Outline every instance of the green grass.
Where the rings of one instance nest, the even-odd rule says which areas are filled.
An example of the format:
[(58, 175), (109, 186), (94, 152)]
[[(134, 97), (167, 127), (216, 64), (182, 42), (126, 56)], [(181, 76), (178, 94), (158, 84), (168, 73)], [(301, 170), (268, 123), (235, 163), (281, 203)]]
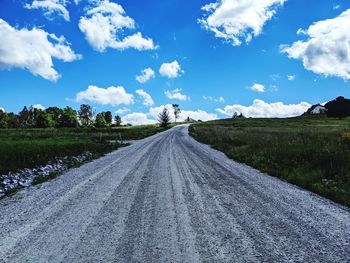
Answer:
[(33, 168), (39, 165), (45, 165), (56, 158), (67, 156), (75, 156), (88, 151), (96, 156), (100, 156), (119, 147), (121, 145), (111, 145), (107, 141), (116, 140), (132, 140), (141, 139), (150, 136), (159, 132), (164, 131), (164, 128), (160, 128), (156, 125), (147, 125), (141, 126), (113, 128), (97, 129), (93, 128), (53, 129), (6, 129), (0, 130), (0, 175), (5, 174), (11, 171), (14, 172), (24, 168)]
[(262, 171), (307, 189), (345, 205), (350, 206), (350, 119), (338, 120), (340, 119), (300, 117), (288, 119), (235, 119), (223, 120), (191, 125), (190, 134), (199, 141), (208, 144), (224, 153), (229, 157), (239, 162), (245, 163)]

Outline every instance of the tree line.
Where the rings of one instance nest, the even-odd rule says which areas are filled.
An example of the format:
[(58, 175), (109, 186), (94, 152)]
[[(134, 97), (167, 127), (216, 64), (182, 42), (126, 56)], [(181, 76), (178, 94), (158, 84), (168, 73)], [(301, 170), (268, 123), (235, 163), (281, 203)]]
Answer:
[(32, 107), (24, 107), (18, 114), (12, 113), (14, 112), (7, 113), (0, 110), (0, 128), (62, 128), (67, 127), (71, 128), (82, 127), (96, 127), (98, 128), (114, 126), (121, 126), (122, 122), (121, 117), (117, 115), (114, 118), (114, 124), (112, 113), (109, 111), (97, 113), (94, 110), (89, 104), (82, 104), (78, 111), (77, 111), (70, 107), (61, 108), (57, 107), (50, 107), (44, 110)]
[[(32, 106), (30, 107), (25, 107), (17, 114), (12, 112), (8, 113), (5, 112), (0, 109), (0, 128), (66, 128), (89, 127), (103, 128), (106, 127), (117, 127), (122, 126), (122, 120), (120, 116), (116, 115), (113, 122), (113, 114), (109, 111), (97, 113), (95, 111), (89, 104), (82, 104), (78, 111), (77, 111), (70, 107), (61, 108), (57, 107), (50, 107), (46, 109), (39, 109)], [(159, 125), (162, 127), (167, 127), (171, 120), (170, 114), (168, 109), (165, 106), (158, 116)], [(175, 119), (175, 123), (179, 117), (181, 110), (178, 104), (173, 104), (172, 108)], [(130, 124), (126, 124), (123, 126), (133, 126)]]

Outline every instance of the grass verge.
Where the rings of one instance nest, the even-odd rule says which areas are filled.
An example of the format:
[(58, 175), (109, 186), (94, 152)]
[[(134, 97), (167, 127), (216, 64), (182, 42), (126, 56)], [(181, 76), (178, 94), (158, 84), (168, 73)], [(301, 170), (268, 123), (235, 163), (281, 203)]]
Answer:
[(33, 168), (40, 165), (44, 165), (58, 158), (69, 156), (76, 156), (88, 151), (97, 157), (116, 149), (121, 145), (115, 144), (110, 144), (109, 141), (113, 140), (117, 141), (134, 140), (141, 139), (166, 130), (155, 125), (140, 126), (113, 128), (98, 129), (94, 128), (84, 129), (85, 128), (61, 129), (6, 129), (0, 130), (0, 175), (10, 172), (15, 172), (24, 168)]
[(198, 124), (190, 125), (190, 135), (199, 141), (210, 145), (214, 148), (224, 152), (228, 157), (251, 166), (262, 171), (319, 194), (343, 205), (350, 206), (350, 119), (341, 120), (337, 119), (301, 117), (288, 119), (235, 119), (221, 120)]

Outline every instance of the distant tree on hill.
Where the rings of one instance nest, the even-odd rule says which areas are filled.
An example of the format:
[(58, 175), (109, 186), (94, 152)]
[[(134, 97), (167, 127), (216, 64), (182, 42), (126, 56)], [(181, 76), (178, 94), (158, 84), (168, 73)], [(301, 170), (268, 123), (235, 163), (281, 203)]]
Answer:
[(334, 100), (329, 102), (325, 105), (325, 107), (327, 110), (327, 116), (329, 117), (344, 118), (350, 116), (350, 100), (343, 97), (339, 97)]
[(0, 128), (8, 128), (8, 118), (7, 114), (0, 109)]
[(95, 127), (99, 128), (106, 127), (107, 125), (107, 123), (104, 116), (104, 113), (98, 113), (96, 116), (95, 123)]
[(77, 117), (77, 112), (73, 109), (70, 107), (66, 107), (66, 108), (62, 110), (62, 113), (58, 121), (58, 127), (76, 127), (79, 125)]
[(243, 113), (238, 114), (238, 112), (234, 112), (233, 116), (231, 117), (234, 119), (241, 118), (245, 118), (245, 115), (244, 117)]
[(61, 118), (63, 110), (57, 107), (48, 107), (45, 111), (46, 113), (51, 114), (52, 118), (54, 122), (54, 127), (58, 127), (59, 125), (59, 119)]
[(107, 124), (107, 125), (111, 125), (112, 123), (112, 117), (113, 119), (111, 111), (106, 111), (108, 112), (104, 112), (104, 117)]
[(49, 128), (54, 127), (55, 123), (53, 119), (53, 118), (52, 114), (45, 112), (47, 111), (38, 110), (36, 113), (34, 121), (35, 123), (35, 127), (40, 128)]
[(9, 113), (8, 112), (7, 117), (8, 128), (17, 128), (21, 127), (19, 116), (13, 113)]
[(78, 112), (79, 119), (83, 127), (84, 126), (88, 126), (92, 123), (94, 115), (94, 114), (93, 110), (91, 106), (87, 104), (83, 104), (80, 106), (80, 110)]
[(175, 124), (181, 112), (181, 109), (179, 108), (179, 104), (172, 104), (174, 114), (175, 120)]
[[(63, 109), (56, 107), (50, 107), (44, 110), (36, 108), (32, 106), (28, 108), (25, 106), (18, 114), (12, 113), (7, 113), (0, 109), (0, 128), (49, 128), (53, 127), (57, 128), (72, 127), (87, 126), (94, 124), (97, 127), (106, 127), (112, 124), (113, 117), (111, 111), (102, 112), (96, 115), (94, 119), (95, 113), (92, 107), (86, 104), (82, 104), (78, 112), (71, 107), (67, 107)], [(121, 126), (122, 121), (120, 116), (115, 116), (115, 126)]]
[(122, 120), (120, 116), (118, 115), (116, 116), (115, 117), (115, 125), (119, 127), (120, 125), (121, 127)]
[(21, 127), (29, 127), (29, 126), (31, 122), (31, 114), (27, 107), (25, 105), (24, 108), (19, 113), (19, 123)]
[(162, 111), (158, 116), (158, 120), (161, 127), (166, 127), (168, 126), (170, 122), (170, 118), (168, 109), (165, 106)]

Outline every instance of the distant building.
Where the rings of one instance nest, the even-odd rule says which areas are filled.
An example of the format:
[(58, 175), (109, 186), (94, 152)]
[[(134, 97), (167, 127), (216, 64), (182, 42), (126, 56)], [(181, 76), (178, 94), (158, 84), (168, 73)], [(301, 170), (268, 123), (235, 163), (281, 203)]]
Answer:
[(324, 106), (320, 105), (316, 105), (316, 106), (311, 112), (311, 114), (325, 114), (327, 110)]
[(315, 104), (317, 105), (314, 105), (310, 108), (308, 110), (306, 113), (306, 114), (313, 115), (322, 115), (326, 114), (327, 110), (326, 107), (320, 104)]

